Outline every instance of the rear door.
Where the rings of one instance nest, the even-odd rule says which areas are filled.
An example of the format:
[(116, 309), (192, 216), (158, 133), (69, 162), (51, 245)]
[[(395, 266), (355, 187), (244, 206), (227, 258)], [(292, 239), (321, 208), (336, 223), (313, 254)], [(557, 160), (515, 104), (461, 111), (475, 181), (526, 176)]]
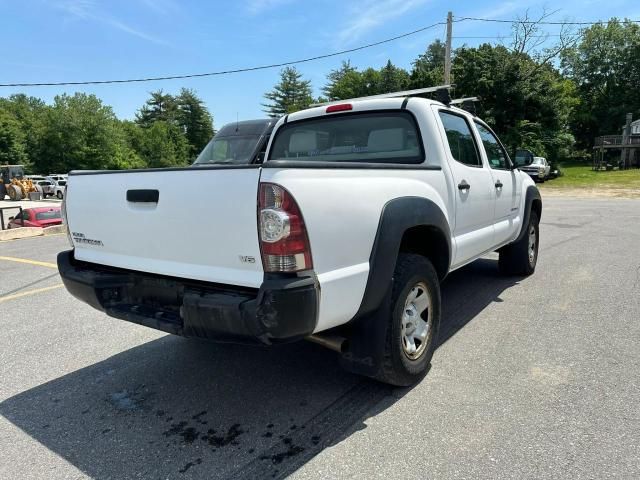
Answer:
[(453, 232), (456, 243), (456, 255), (453, 263), (454, 267), (463, 264), (488, 250), (492, 247), (494, 233), (493, 228), (494, 200), (492, 175), (482, 160), (470, 123), (466, 116), (452, 111), (444, 110), (439, 110), (439, 116), (443, 126), (449, 151), (448, 161), (454, 181), (455, 209), (455, 225)]
[(483, 123), (475, 121), (482, 147), (482, 151), (490, 170), (493, 181), (493, 187), (495, 191), (494, 222), (494, 245), (500, 245), (512, 237), (514, 230), (519, 224), (515, 219), (518, 213), (519, 197), (518, 183), (515, 171), (510, 168), (510, 159), (496, 135)]
[(257, 165), (225, 166), (119, 172), (72, 174), (69, 178), (67, 201), (67, 216), (75, 248), (75, 257), (80, 260), (138, 271), (196, 280), (251, 287), (259, 287), (263, 279), (263, 273), (258, 238), (256, 206), (260, 170)]

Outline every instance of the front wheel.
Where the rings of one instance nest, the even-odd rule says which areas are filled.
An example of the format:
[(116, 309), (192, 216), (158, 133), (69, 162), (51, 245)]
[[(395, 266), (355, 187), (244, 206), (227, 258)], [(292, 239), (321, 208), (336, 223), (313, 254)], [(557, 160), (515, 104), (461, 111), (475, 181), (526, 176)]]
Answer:
[(389, 321), (383, 355), (382, 368), (376, 378), (383, 382), (399, 386), (408, 386), (417, 383), (427, 372), (435, 349), (440, 320), (441, 303), (439, 281), (436, 271), (429, 260), (421, 255), (401, 253), (398, 257), (393, 279), (392, 298), (391, 297), (392, 314)]
[(63, 195), (62, 191), (58, 191), (56, 194), (57, 198), (59, 199), (63, 199)]
[(508, 275), (530, 275), (534, 273), (538, 258), (539, 238), (539, 221), (538, 214), (532, 210), (525, 234), (521, 239), (514, 243), (506, 246), (501, 249), (499, 253), (499, 268), (502, 273)]

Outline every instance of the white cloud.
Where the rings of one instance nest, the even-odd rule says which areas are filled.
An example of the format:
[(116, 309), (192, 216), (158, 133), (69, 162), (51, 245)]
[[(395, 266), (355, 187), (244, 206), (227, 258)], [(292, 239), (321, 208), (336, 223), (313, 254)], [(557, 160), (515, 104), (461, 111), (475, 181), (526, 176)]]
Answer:
[(101, 10), (95, 0), (64, 0), (54, 3), (55, 7), (61, 10), (71, 17), (81, 20), (90, 21), (103, 24), (150, 42), (162, 45), (167, 45), (166, 41), (146, 33), (136, 28)]
[(401, 16), (414, 9), (427, 3), (430, 0), (368, 0), (364, 2), (360, 2), (352, 7), (348, 17), (353, 19), (345, 24), (337, 37), (339, 44), (346, 45), (358, 40), (376, 27), (393, 19)]

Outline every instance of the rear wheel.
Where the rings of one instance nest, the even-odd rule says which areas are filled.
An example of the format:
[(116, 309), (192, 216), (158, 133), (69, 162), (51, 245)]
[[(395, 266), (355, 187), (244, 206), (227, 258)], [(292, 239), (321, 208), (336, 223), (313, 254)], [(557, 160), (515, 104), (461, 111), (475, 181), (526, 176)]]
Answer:
[(539, 242), (539, 221), (538, 214), (532, 210), (530, 214), (529, 224), (527, 225), (525, 235), (517, 242), (502, 248), (499, 253), (499, 268), (501, 272), (507, 275), (530, 275), (534, 273), (537, 262)]
[(58, 191), (56, 194), (57, 198), (59, 199), (63, 199), (63, 195), (62, 191)]
[(394, 274), (391, 303), (392, 313), (387, 330), (386, 340), (384, 346), (382, 368), (377, 376), (378, 380), (398, 386), (409, 386), (419, 381), (427, 372), (433, 355), (440, 321), (440, 291), (437, 273), (429, 260), (420, 255), (400, 253)]

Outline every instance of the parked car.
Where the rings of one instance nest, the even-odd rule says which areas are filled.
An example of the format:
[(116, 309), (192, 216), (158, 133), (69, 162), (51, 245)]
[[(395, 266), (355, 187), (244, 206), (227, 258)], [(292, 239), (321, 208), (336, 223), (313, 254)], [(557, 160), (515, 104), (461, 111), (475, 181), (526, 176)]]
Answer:
[[(214, 157), (203, 167), (97, 172), (73, 172), (69, 178), (70, 193), (65, 202), (70, 250), (57, 255), (60, 274), (69, 293), (110, 316), (178, 335), (221, 341), (273, 344), (309, 339), (338, 351), (344, 368), (395, 385), (413, 385), (426, 373), (436, 346), (441, 312), (440, 282), (451, 272), (491, 252), (499, 252), (498, 268), (506, 275), (531, 275), (536, 268), (542, 207), (540, 194), (531, 178), (517, 169), (492, 129), (478, 117), (451, 104), (413, 96), (415, 91), (331, 103), (285, 115), (274, 127), (263, 164), (231, 162), (226, 154)], [(179, 233), (168, 228), (178, 214), (186, 210)]]
[(63, 222), (60, 207), (55, 206), (53, 207), (43, 207), (23, 209), (21, 213), (9, 219), (8, 228), (33, 227), (43, 227), (41, 228), (62, 224)]
[(65, 197), (66, 191), (66, 187), (67, 181), (65, 180), (59, 180), (55, 182), (54, 191), (55, 196), (59, 199), (63, 199)]
[(528, 165), (521, 167), (521, 170), (529, 174), (535, 181), (544, 182), (549, 176), (551, 168), (548, 162), (544, 157), (540, 157), (534, 156), (532, 162)]
[(52, 182), (48, 180), (42, 180), (37, 182), (37, 185), (41, 187), (42, 191), (42, 197), (45, 198), (48, 196), (53, 196), (55, 193), (55, 184)]
[(65, 180), (65, 182), (68, 178), (68, 175), (66, 174), (49, 174), (46, 178), (51, 181), (56, 182), (61, 180)]

